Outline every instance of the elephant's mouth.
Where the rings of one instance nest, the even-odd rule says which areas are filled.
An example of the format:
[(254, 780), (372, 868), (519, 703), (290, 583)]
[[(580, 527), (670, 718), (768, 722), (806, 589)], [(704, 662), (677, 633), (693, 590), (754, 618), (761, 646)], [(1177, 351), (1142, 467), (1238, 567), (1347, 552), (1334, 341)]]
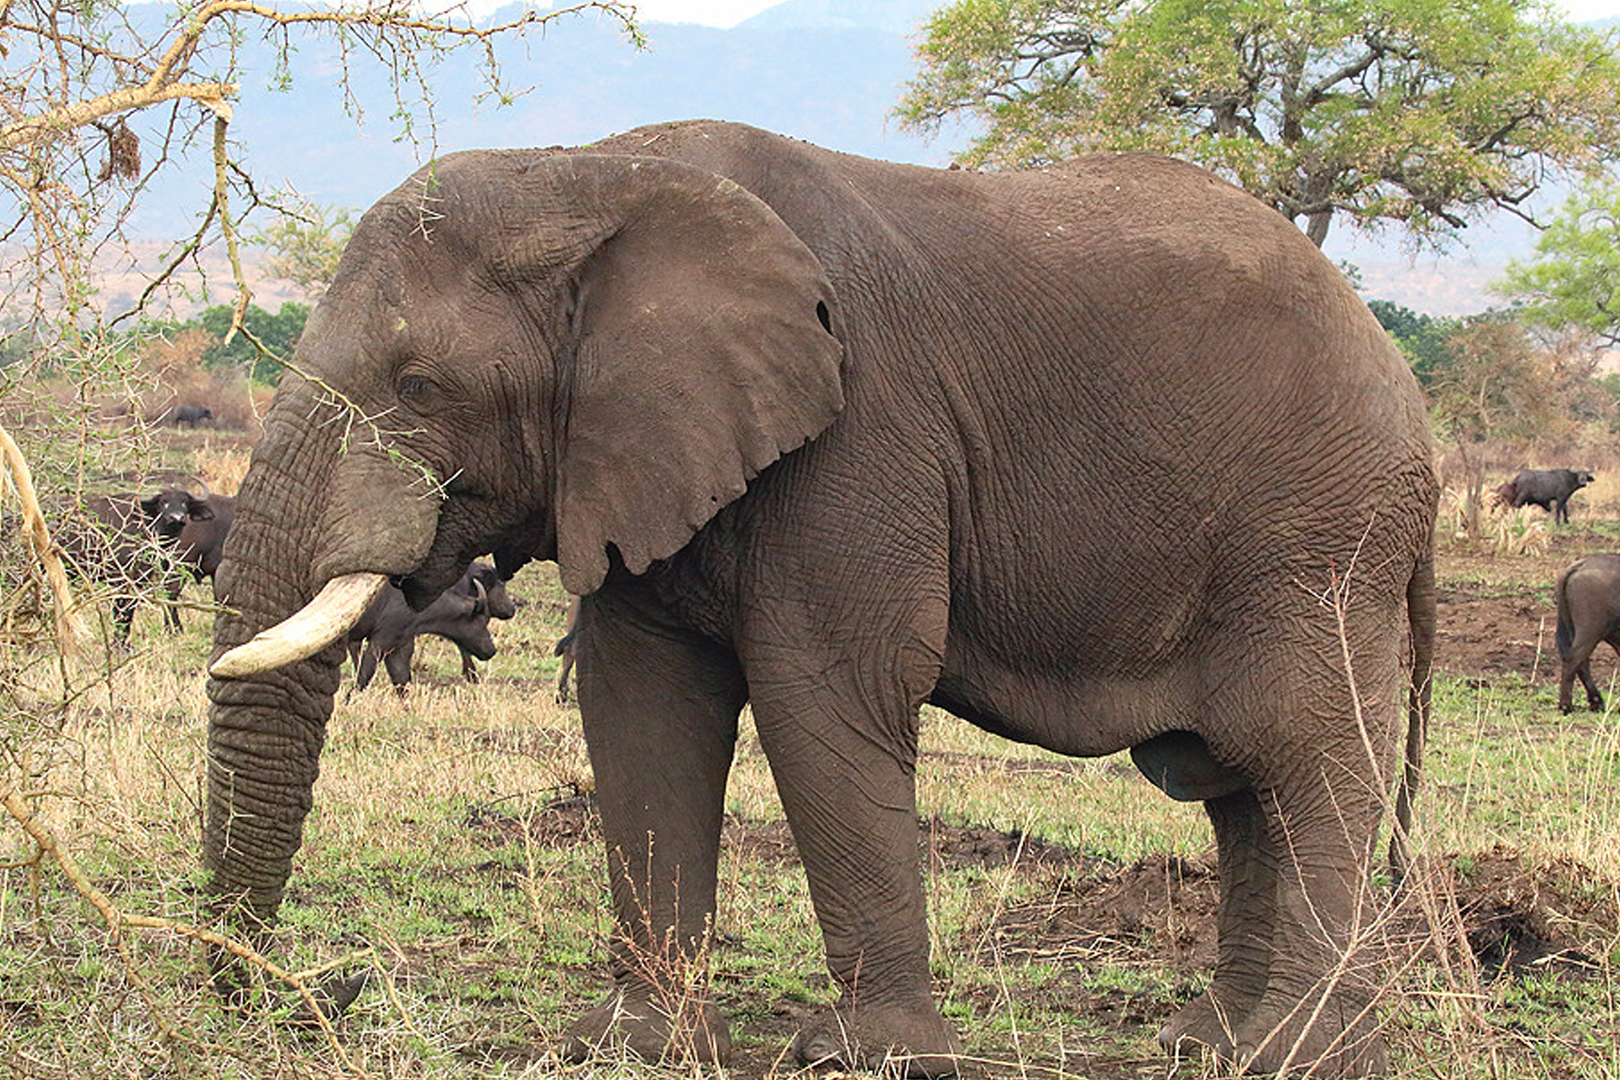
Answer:
[(357, 622), (388, 579), (382, 573), (356, 572), (331, 579), (307, 605), (287, 619), (260, 632), (247, 642), (224, 653), (210, 667), (210, 674), (217, 678), (242, 678), (264, 673), (312, 656), (342, 636)]

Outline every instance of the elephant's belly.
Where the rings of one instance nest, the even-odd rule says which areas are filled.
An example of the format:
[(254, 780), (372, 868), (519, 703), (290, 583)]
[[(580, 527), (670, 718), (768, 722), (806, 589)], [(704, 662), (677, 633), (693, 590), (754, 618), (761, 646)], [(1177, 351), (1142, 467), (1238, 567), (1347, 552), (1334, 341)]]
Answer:
[(1099, 756), (1120, 751), (1170, 731), (1198, 731), (1201, 723), (1196, 690), (1197, 677), (1189, 664), (1172, 662), (1142, 676), (1078, 675), (1060, 677), (1028, 672), (1016, 672), (986, 664), (947, 665), (929, 702), (992, 733), (1073, 756)]

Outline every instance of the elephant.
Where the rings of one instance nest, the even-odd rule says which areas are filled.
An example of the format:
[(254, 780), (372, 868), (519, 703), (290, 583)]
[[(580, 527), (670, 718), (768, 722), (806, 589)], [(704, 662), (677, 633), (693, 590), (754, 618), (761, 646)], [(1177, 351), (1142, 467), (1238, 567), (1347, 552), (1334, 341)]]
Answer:
[[(798, 1032), (800, 1059), (856, 1065), (899, 1059), (914, 1076), (953, 1073), (962, 1050), (932, 998), (915, 786), (922, 704), (1009, 738), (1084, 757), (1123, 751), (1171, 798), (1202, 802), (1213, 825), (1221, 877), (1218, 957), (1207, 992), (1167, 1020), (1162, 1044), (1196, 1043), (1256, 1071), (1313, 1063), (1318, 1075), (1371, 1075), (1387, 1062), (1356, 931), (1372, 891), (1373, 846), (1392, 791), (1401, 835), (1418, 778), (1434, 627), (1433, 532), (1437, 492), (1425, 406), (1407, 364), (1341, 274), (1283, 217), (1203, 169), (1158, 156), (1101, 153), (1045, 169), (991, 174), (870, 161), (737, 124), (697, 120), (640, 128), (579, 149), (458, 151), (430, 163), (364, 214), (280, 384), (244, 481), (218, 594), (211, 672), (204, 860), (212, 906), (248, 933), (273, 922), (298, 848), (349, 624), (390, 579), (419, 610), (486, 552), (506, 579), (531, 560), (553, 561), (564, 589), (579, 597), (577, 697), (601, 815), (614, 915), (608, 997), (572, 1022), (565, 1049), (577, 1060), (610, 1046), (724, 1062), (731, 1035), (700, 966), (713, 928), (724, 795), (743, 705), (751, 710), (806, 876), (837, 998)], [(244, 976), (216, 951), (215, 985), (236, 996)], [(680, 987), (693, 996), (675, 1019), (657, 1006)]]
[(1561, 662), (1559, 709), (1565, 715), (1573, 711), (1573, 683), (1578, 676), (1586, 692), (1588, 708), (1593, 711), (1603, 711), (1603, 697), (1590, 672), (1590, 656), (1599, 643), (1607, 642), (1620, 653), (1620, 553), (1594, 553), (1576, 561), (1561, 572), (1555, 582), (1556, 624), (1555, 639)]

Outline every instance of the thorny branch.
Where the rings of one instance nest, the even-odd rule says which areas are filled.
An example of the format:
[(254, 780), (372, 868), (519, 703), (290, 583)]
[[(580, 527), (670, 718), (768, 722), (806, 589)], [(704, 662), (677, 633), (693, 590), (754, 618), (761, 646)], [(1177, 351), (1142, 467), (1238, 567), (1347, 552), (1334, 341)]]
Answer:
[[(526, 8), (500, 21), (478, 24), (459, 6), (441, 14), (424, 14), (405, 0), (355, 0), (330, 8), (286, 8), (256, 0), (194, 0), (157, 28), (117, 4), (83, 6), (70, 0), (9, 0), (0, 7), (0, 50), (7, 62), (0, 79), (0, 298), (6, 329), (55, 327), (55, 337), (73, 339), (108, 314), (97, 310), (93, 266), (101, 253), (117, 248), (130, 213), (158, 169), (141, 170), (142, 149), (167, 167), (179, 164), (193, 141), (208, 148), (215, 178), (211, 201), (199, 210), (200, 226), (156, 276), (166, 280), (186, 261), (194, 265), (212, 239), (223, 238), (232, 264), (237, 326), (250, 298), (236, 239), (242, 215), (230, 207), (230, 189), (252, 185), (230, 156), (226, 135), (240, 84), (240, 36), (256, 26), (272, 44), (284, 69), (294, 44), (293, 31), (335, 39), (341, 53), (341, 90), (350, 102), (350, 56), (369, 56), (388, 70), (394, 84), (399, 123), (409, 135), (412, 104), (428, 113), (428, 150), (434, 142), (429, 62), (460, 48), (477, 52), (491, 92), (504, 100), (515, 96), (501, 85), (499, 41), (528, 35), (566, 17), (595, 11), (617, 21), (632, 45), (643, 44), (629, 8), (614, 0), (588, 0), (545, 11)], [(154, 106), (169, 106), (180, 123), (147, 138), (158, 145), (145, 148), (125, 119)], [(158, 287), (145, 289), (137, 306), (144, 308)], [(201, 138), (202, 125), (211, 122), (212, 139)]]
[(219, 948), (258, 968), (295, 991), (342, 1063), (354, 1076), (364, 1075), (349, 1056), (304, 978), (282, 968), (250, 946), (205, 927), (151, 916), (127, 913), (96, 887), (16, 789), (7, 787), (0, 799), (9, 814), (34, 842), (42, 855), (47, 855), (55, 861), (76, 892), (95, 908), (116, 942), (121, 942), (124, 928), (164, 931)]
[(58, 551), (51, 539), (35, 491), (28, 463), (15, 442), (4, 428), (0, 426), (0, 455), (4, 460), (10, 483), (21, 504), (24, 518), (24, 530), (35, 553), (44, 569), (52, 590), (57, 612), (56, 620), (59, 648), (66, 658), (77, 654), (80, 642), (88, 640), (89, 634), (76, 604)]

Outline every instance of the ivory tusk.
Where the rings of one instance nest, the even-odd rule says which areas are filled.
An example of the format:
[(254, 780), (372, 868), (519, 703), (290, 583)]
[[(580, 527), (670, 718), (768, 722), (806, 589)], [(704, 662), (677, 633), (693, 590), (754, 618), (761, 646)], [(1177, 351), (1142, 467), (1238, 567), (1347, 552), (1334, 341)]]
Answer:
[(388, 580), (384, 574), (357, 572), (329, 580), (314, 599), (289, 618), (259, 633), (247, 642), (224, 653), (210, 667), (210, 674), (217, 678), (240, 678), (269, 671), (308, 657), (330, 644), (355, 624)]

